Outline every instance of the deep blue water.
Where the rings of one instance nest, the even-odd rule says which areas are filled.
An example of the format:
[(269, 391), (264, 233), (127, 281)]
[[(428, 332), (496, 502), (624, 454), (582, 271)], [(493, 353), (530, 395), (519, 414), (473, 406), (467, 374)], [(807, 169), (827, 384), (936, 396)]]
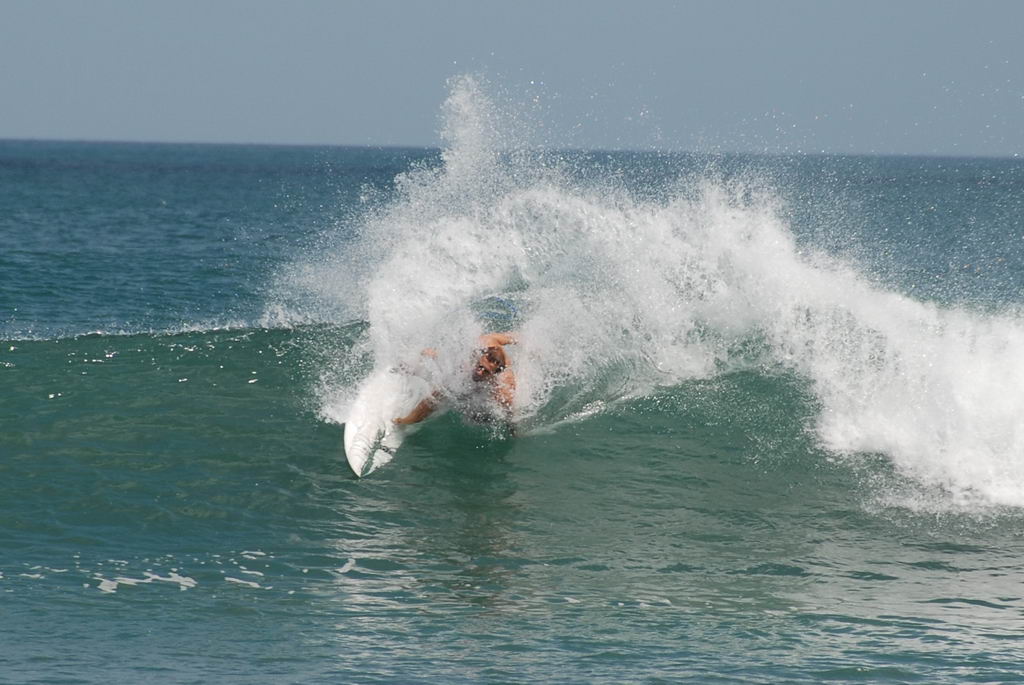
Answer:
[[(1024, 317), (1024, 163), (1015, 160), (863, 157), (765, 157), (534, 151), (518, 155), (457, 141), (444, 150), (3, 142), (0, 153), (0, 682), (208, 682), (1013, 682), (1023, 680), (1021, 566), (1024, 555)], [(516, 327), (522, 431), (511, 439), (448, 414), (426, 424), (387, 465), (357, 480), (344, 462), (341, 423), (358, 383), (371, 371), (429, 344), (455, 350), (473, 328)]]

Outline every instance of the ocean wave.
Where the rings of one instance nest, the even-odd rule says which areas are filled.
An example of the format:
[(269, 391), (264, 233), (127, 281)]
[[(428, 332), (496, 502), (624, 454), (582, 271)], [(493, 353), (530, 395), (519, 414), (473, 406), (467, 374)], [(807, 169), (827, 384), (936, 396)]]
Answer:
[(682, 175), (658, 200), (631, 193), (606, 176), (586, 178), (559, 158), (510, 145), (499, 111), (473, 78), (456, 79), (447, 104), (442, 165), (416, 167), (396, 179), (397, 196), (366, 211), (356, 237), (334, 253), (297, 264), (291, 274), (317, 283), (309, 298), (329, 313), (342, 311), (370, 322), (355, 344), (328, 355), (319, 389), (324, 417), (339, 420), (369, 365), (389, 366), (415, 358), (421, 349), (433, 346), (448, 363), (438, 382), (462, 383), (472, 339), (488, 329), (513, 327), (522, 341), (511, 351), (519, 382), (517, 413), (532, 430), (588, 417), (620, 402), (684, 383), (749, 368), (782, 370), (807, 380), (817, 407), (812, 429), (821, 446), (834, 455), (883, 453), (901, 474), (947, 493), (953, 501), (1024, 505), (1024, 394), (1024, 323), (1018, 313), (995, 314), (920, 301), (867, 278), (855, 266), (796, 240), (777, 192), (754, 179), (724, 181), (714, 173)]

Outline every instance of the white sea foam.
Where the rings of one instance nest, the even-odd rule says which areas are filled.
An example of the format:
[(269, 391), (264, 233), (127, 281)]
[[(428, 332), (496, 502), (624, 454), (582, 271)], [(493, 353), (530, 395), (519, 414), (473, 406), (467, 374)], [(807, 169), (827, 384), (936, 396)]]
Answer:
[(120, 576), (113, 579), (107, 579), (97, 574), (93, 577), (100, 582), (97, 588), (103, 593), (115, 593), (120, 585), (133, 586), (158, 582), (177, 584), (180, 590), (184, 591), (196, 587), (199, 583), (193, 578), (183, 575), (171, 570), (166, 577), (147, 571), (142, 578), (135, 578)]
[(252, 588), (257, 589), (261, 588), (260, 584), (256, 582), (241, 579), (228, 576), (225, 576), (224, 580), (236, 584), (241, 585)]
[[(821, 408), (814, 428), (822, 446), (837, 454), (882, 453), (904, 474), (925, 487), (942, 489), (955, 505), (1024, 504), (1024, 324), (1019, 317), (939, 307), (872, 284), (849, 265), (798, 245), (771, 192), (711, 179), (683, 182), (663, 201), (640, 200), (603, 182), (580, 183), (538, 153), (509, 151), (496, 110), (471, 78), (456, 81), (446, 107), (445, 148), (442, 167), (415, 169), (397, 179), (397, 199), (366, 213), (357, 241), (318, 262), (316, 300), (323, 303), (329, 291), (370, 324), (365, 336), (345, 357), (333, 359), (324, 383), (323, 415), (341, 421), (355, 381), (366, 372), (367, 358), (385, 366), (413, 359), (423, 347), (439, 349), (438, 383), (464, 378), (468, 341), (489, 326), (515, 325), (522, 341), (512, 352), (519, 378), (518, 411), (525, 424), (539, 430), (622, 399), (751, 364), (750, 349), (758, 349), (756, 363), (789, 370), (808, 380)], [(486, 311), (496, 296), (505, 312), (492, 317)]]

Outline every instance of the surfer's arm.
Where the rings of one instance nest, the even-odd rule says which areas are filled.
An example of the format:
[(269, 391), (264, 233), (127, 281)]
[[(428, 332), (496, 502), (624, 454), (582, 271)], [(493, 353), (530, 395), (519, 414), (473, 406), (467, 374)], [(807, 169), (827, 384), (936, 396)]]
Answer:
[(513, 345), (518, 343), (516, 334), (512, 332), (501, 332), (497, 333), (491, 333), (480, 336), (480, 346), (486, 348), (496, 346)]
[(438, 399), (435, 393), (420, 402), (407, 416), (393, 419), (393, 423), (401, 425), (418, 423), (424, 420), (432, 414), (437, 406)]
[(504, 420), (502, 424), (504, 430), (509, 437), (514, 437), (516, 434), (516, 425), (514, 420), (513, 405), (516, 387), (516, 379), (514, 374), (511, 370), (507, 370), (496, 377), (493, 392), (494, 399), (504, 411)]
[(496, 376), (493, 391), (494, 399), (511, 414), (516, 388), (516, 381), (514, 373), (509, 369)]

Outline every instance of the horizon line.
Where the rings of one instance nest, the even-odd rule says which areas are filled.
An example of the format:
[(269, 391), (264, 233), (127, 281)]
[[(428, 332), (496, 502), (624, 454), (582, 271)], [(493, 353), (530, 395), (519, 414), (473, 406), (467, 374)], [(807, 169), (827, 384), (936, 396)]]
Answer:
[[(523, 146), (552, 152), (657, 154), (674, 155), (720, 156), (809, 157), (892, 157), (907, 158), (1021, 160), (1020, 153), (995, 154), (979, 153), (878, 152), (834, 151), (822, 150), (816, 151), (724, 150), (704, 151), (680, 149), (595, 147), (591, 148), (573, 147), (560, 148), (532, 146)], [(442, 145), (407, 144), (401, 143), (374, 144), (368, 143), (311, 143), (167, 140), (85, 138), (72, 138), (10, 137), (0, 136), (0, 143), (18, 143), (120, 145), (256, 147), (365, 149), (388, 150), (416, 150), (439, 152), (445, 149)]]

